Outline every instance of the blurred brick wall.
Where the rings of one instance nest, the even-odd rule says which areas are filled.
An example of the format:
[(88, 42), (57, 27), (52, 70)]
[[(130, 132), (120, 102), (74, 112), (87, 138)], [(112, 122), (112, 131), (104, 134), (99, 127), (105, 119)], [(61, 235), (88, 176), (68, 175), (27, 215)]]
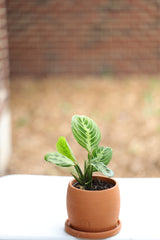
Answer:
[(8, 42), (7, 29), (6, 12), (5, 0), (0, 0), (0, 90), (6, 88), (8, 81), (8, 67)]
[(64, 0), (7, 0), (8, 22), (11, 72), (12, 76), (25, 75), (31, 75), (38, 76), (64, 74), (97, 74), (101, 75), (105, 74), (134, 73), (155, 74), (160, 73), (160, 0)]
[(5, 107), (8, 100), (8, 78), (9, 74), (8, 55), (8, 41), (7, 30), (6, 11), (5, 0), (0, 0), (0, 120), (2, 115), (3, 110)]

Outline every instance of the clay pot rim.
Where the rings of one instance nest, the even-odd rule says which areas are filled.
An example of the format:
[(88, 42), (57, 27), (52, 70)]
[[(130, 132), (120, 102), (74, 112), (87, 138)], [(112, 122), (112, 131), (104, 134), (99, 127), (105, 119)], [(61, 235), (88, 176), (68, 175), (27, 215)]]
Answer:
[(112, 182), (114, 182), (114, 186), (108, 189), (98, 190), (99, 191), (85, 190), (79, 189), (73, 186), (73, 184), (77, 182), (75, 178), (74, 180), (74, 178), (70, 180), (69, 185), (73, 190), (83, 192), (83, 193), (86, 192), (94, 194), (93, 193), (108, 191), (111, 191), (118, 186), (118, 183), (115, 179), (107, 177), (108, 176), (95, 175), (94, 174), (93, 179), (97, 178), (102, 179), (107, 179)]

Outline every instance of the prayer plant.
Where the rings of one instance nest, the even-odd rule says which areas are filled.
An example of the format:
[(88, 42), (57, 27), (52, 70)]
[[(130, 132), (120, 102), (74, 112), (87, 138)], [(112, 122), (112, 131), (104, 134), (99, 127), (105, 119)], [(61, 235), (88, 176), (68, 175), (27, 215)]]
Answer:
[(86, 116), (82, 115), (75, 115), (72, 117), (71, 126), (72, 132), (75, 138), (80, 145), (87, 150), (88, 154), (88, 159), (84, 161), (84, 169), (81, 168), (70, 147), (65, 137), (59, 137), (56, 146), (57, 152), (49, 153), (45, 154), (45, 160), (49, 162), (53, 163), (61, 167), (74, 167), (75, 171), (72, 171), (72, 175), (81, 186), (83, 186), (83, 189), (90, 190), (92, 183), (92, 176), (93, 172), (100, 172), (104, 175), (111, 177), (114, 175), (113, 171), (106, 166), (110, 161), (112, 157), (112, 148), (108, 147), (99, 146), (101, 138), (101, 134), (99, 128), (95, 122), (90, 118)]

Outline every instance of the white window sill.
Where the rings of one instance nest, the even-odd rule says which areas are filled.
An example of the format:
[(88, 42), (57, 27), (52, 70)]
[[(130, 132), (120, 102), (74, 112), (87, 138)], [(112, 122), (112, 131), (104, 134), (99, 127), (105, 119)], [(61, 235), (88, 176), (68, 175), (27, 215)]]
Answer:
[[(67, 240), (77, 239), (64, 232), (64, 223), (67, 218), (66, 207), (66, 192), (68, 183), (71, 178), (67, 177), (24, 175), (11, 175), (0, 178), (0, 239), (7, 240), (25, 240), (23, 239), (32, 240)], [(159, 240), (160, 238), (160, 187), (160, 178), (120, 178), (116, 180), (119, 182), (121, 195), (121, 206), (120, 219), (122, 222), (122, 228), (119, 234), (109, 239), (118, 240)]]

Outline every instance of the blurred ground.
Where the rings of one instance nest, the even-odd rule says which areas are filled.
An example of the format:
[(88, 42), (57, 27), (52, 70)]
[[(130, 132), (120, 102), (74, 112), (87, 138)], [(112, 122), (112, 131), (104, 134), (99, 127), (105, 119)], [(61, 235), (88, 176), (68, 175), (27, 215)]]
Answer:
[(56, 175), (60, 175), (69, 174), (67, 170), (63, 170), (42, 160), (45, 153), (54, 151), (57, 140), (59, 136), (65, 136), (69, 142), (76, 156), (81, 162), (86, 156), (86, 154), (73, 138), (70, 125), (73, 114), (83, 114), (92, 118), (96, 121), (100, 128), (102, 135), (101, 145), (113, 147), (113, 157), (109, 166), (115, 173), (115, 177), (160, 177), (160, 83), (158, 78), (135, 78), (118, 80), (110, 78), (97, 78), (73, 79), (61, 78), (39, 80), (25, 79), (15, 79), (11, 81), (11, 105), (12, 117), (13, 139), (13, 155), (7, 173), (8, 174), (18, 173)]

